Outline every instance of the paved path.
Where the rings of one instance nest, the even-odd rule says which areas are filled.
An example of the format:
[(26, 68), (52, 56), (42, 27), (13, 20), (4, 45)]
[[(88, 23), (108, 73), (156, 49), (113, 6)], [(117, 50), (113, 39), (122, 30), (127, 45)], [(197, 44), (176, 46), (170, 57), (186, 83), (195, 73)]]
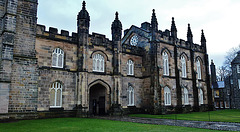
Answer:
[(219, 122), (215, 122), (197, 121), (177, 120), (165, 119), (144, 118), (134, 117), (129, 117), (125, 116), (121, 117), (115, 116), (96, 116), (98, 117), (94, 117), (94, 118), (110, 120), (115, 120), (120, 121), (131, 122), (149, 124), (166, 125), (178, 126), (187, 127), (200, 128), (218, 130), (236, 131), (240, 131), (240, 123), (235, 123)]

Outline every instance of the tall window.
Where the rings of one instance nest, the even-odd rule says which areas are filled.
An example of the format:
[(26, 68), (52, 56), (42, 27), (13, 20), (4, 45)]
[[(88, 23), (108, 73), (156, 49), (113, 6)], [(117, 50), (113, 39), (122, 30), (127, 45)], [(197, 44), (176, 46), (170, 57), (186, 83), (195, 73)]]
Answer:
[(52, 57), (52, 67), (63, 68), (64, 57), (64, 53), (63, 50), (59, 49), (61, 48), (57, 48), (53, 50)]
[(171, 93), (169, 88), (167, 87), (165, 87), (164, 90), (164, 99), (165, 105), (171, 105)]
[(183, 93), (184, 99), (184, 104), (187, 105), (189, 104), (188, 92), (187, 88), (184, 88), (184, 95)]
[(95, 54), (93, 57), (93, 71), (100, 72), (104, 72), (104, 57), (100, 54)]
[(59, 82), (55, 82), (51, 85), (50, 92), (50, 107), (61, 107), (62, 103), (62, 86)]
[(186, 60), (184, 56), (181, 56), (181, 60), (182, 68), (182, 77), (185, 78), (187, 77), (186, 66)]
[(134, 62), (132, 60), (128, 60), (127, 65), (127, 69), (128, 75), (134, 75)]
[(203, 104), (203, 93), (202, 89), (199, 89), (199, 103), (202, 104)]
[(163, 58), (163, 71), (164, 69), (163, 74), (164, 75), (169, 75), (169, 67), (168, 56), (167, 52), (164, 52), (162, 56)]
[(199, 59), (198, 58), (196, 64), (197, 62), (197, 71), (198, 79), (201, 79), (201, 64)]
[(132, 86), (129, 86), (128, 89), (128, 106), (134, 106), (134, 90)]

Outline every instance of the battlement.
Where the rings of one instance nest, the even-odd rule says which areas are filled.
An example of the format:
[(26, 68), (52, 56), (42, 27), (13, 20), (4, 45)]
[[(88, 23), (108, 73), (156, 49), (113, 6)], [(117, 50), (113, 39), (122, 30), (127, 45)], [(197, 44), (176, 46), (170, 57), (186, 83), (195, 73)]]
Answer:
[[(174, 44), (172, 45), (176, 44), (178, 47), (182, 47), (187, 49), (191, 49), (195, 51), (202, 52), (206, 52), (204, 47), (198, 44), (192, 44), (187, 41), (186, 41), (182, 39), (178, 39), (174, 40), (173, 37), (170, 36), (170, 31), (166, 29), (163, 33), (160, 29), (158, 33), (159, 33), (159, 34), (156, 39), (159, 41), (166, 42), (164, 43)], [(176, 43), (173, 42), (176, 41)]]
[(46, 27), (43, 25), (38, 24), (37, 27), (37, 35), (38, 37), (42, 37), (54, 40), (62, 41), (66, 41), (72, 43), (77, 43), (77, 33), (72, 32), (72, 36), (69, 35), (69, 31), (63, 30), (62, 29), (59, 35), (58, 30), (58, 29), (53, 27), (49, 27), (49, 31), (46, 31)]
[(96, 33), (93, 32), (92, 35), (88, 36), (90, 37), (89, 45), (92, 46), (96, 45), (97, 46), (101, 46), (108, 47), (110, 50), (112, 47), (112, 41), (111, 41), (107, 38), (106, 37), (106, 36), (102, 34)]

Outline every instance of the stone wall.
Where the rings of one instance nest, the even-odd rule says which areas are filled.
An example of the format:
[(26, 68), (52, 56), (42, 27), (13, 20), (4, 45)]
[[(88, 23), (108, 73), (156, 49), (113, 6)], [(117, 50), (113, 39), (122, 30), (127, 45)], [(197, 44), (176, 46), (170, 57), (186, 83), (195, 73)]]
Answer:
[(38, 89), (38, 105), (37, 110), (40, 111), (48, 111), (50, 107), (50, 89), (52, 84), (57, 81), (61, 83), (63, 87), (62, 90), (62, 105), (61, 105), (64, 110), (74, 110), (72, 109), (76, 107), (76, 99), (77, 95), (76, 90), (76, 73), (62, 70), (54, 69), (46, 69), (42, 68), (39, 72)]

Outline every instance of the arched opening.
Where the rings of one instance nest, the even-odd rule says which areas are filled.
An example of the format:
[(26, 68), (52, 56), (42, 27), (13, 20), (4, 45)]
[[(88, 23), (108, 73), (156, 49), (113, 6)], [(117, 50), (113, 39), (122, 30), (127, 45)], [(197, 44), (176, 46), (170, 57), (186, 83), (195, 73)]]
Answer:
[(90, 114), (97, 115), (105, 115), (107, 111), (107, 109), (106, 109), (108, 104), (107, 103), (107, 92), (106, 88), (102, 85), (98, 83), (99, 84), (96, 84), (90, 87), (90, 95), (89, 106), (89, 110)]

